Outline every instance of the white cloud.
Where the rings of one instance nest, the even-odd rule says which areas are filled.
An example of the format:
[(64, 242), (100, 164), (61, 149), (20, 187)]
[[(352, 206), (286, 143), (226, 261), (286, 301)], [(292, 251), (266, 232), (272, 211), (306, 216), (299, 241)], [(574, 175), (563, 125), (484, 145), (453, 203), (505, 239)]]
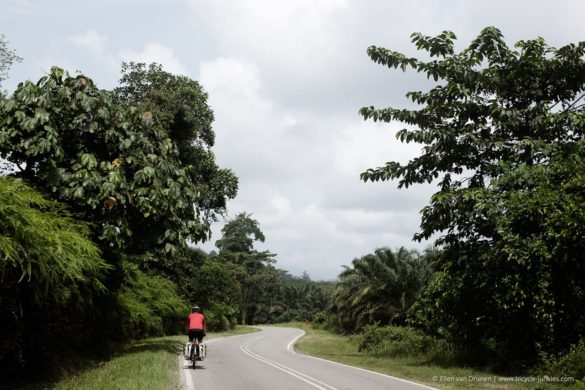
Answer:
[(106, 45), (108, 38), (105, 36), (98, 33), (94, 30), (88, 30), (84, 32), (70, 37), (69, 40), (78, 46), (86, 49), (90, 51), (93, 55), (98, 56), (103, 56), (106, 52)]
[(167, 47), (157, 42), (149, 42), (151, 43), (146, 43), (141, 51), (134, 51), (125, 49), (118, 52), (117, 55), (122, 61), (129, 62), (131, 61), (149, 63), (155, 62), (161, 64), (164, 70), (174, 74), (186, 75), (189, 76), (189, 73), (186, 68), (176, 56), (173, 49)]
[(340, 32), (336, 19), (340, 11), (347, 9), (347, 2), (342, 0), (324, 0), (320, 1), (304, 0), (289, 2), (279, 2), (264, 0), (247, 2), (191, 0), (189, 4), (193, 13), (199, 22), (204, 24), (211, 30), (218, 43), (223, 49), (235, 50), (236, 54), (242, 54), (278, 65), (284, 73), (297, 72), (307, 77), (326, 71), (323, 67), (322, 57), (336, 57), (340, 54), (335, 49), (335, 44)]
[(136, 51), (128, 49), (121, 49), (114, 53), (114, 50), (108, 46), (108, 37), (91, 29), (69, 37), (68, 41), (87, 53), (94, 59), (105, 65), (112, 74), (118, 74), (121, 62), (131, 62), (129, 61), (149, 63), (155, 62), (161, 64), (165, 70), (171, 73), (190, 76), (187, 69), (175, 54), (173, 49), (156, 42), (145, 43), (142, 50)]

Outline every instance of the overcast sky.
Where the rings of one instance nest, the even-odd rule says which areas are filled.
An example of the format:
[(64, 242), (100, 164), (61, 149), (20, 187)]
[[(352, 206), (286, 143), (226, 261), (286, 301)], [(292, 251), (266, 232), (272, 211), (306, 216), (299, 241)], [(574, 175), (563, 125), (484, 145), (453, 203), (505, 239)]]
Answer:
[[(359, 107), (373, 105), (403, 107), (408, 105), (404, 93), (433, 86), (415, 74), (392, 71), (370, 62), (365, 49), (372, 44), (415, 55), (409, 36), (413, 31), (433, 35), (449, 29), (457, 34), (459, 47), (464, 47), (488, 24), (500, 28), (509, 43), (541, 36), (554, 46), (585, 40), (585, 1), (482, 1), (412, 0), (408, 1), (280, 0), (110, 0), (92, 1), (70, 0), (0, 0), (0, 30), (24, 61), (13, 67), (4, 86), (10, 93), (21, 80), (36, 80), (53, 65), (87, 74), (102, 88), (110, 89), (117, 83), (121, 61), (159, 62), (170, 72), (187, 75), (200, 81), (209, 94), (209, 102), (215, 112), (216, 154), (219, 166), (232, 169), (240, 179), (239, 196), (229, 204), (229, 218), (243, 211), (254, 214), (265, 234), (267, 242), (257, 247), (277, 253), (278, 266), (298, 275), (306, 270), (313, 279), (332, 279), (353, 259), (383, 246), (423, 249), (430, 244), (410, 241), (420, 225), (419, 210), (426, 205), (435, 187), (417, 186), (397, 191), (395, 183), (362, 183), (358, 174), (391, 160), (405, 161), (418, 154), (418, 146), (400, 144), (393, 135), (402, 125), (364, 122), (358, 114)], [(208, 251), (213, 249), (223, 224), (217, 224), (211, 242), (201, 246)]]

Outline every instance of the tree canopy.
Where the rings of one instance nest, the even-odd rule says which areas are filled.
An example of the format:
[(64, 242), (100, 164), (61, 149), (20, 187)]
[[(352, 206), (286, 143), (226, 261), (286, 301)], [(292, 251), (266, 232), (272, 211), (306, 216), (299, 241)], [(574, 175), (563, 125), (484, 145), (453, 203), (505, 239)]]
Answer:
[(148, 64), (131, 62), (122, 64), (122, 75), (119, 86), (112, 91), (113, 101), (139, 106), (144, 110), (153, 113), (162, 127), (166, 129), (170, 138), (178, 148), (178, 158), (183, 166), (188, 167), (186, 174), (196, 186), (199, 193), (197, 204), (206, 217), (215, 220), (217, 214), (223, 214), (226, 206), (226, 200), (236, 197), (238, 186), (237, 178), (231, 170), (219, 168), (215, 162), (215, 157), (210, 148), (214, 146), (215, 136), (212, 126), (214, 115), (207, 102), (208, 95), (197, 81), (184, 76), (180, 76), (165, 72), (159, 64), (154, 63)]
[[(82, 213), (85, 220), (92, 222), (97, 236), (108, 246), (125, 247), (127, 252), (143, 252), (149, 249), (162, 248), (171, 253), (188, 240), (195, 242), (208, 239), (211, 214), (222, 211), (226, 198), (235, 196), (238, 182), (231, 172), (217, 168), (206, 145), (212, 145), (211, 112), (207, 106), (200, 107), (207, 98), (200, 88), (188, 91), (199, 96), (199, 100), (182, 110), (192, 116), (198, 115), (188, 110), (201, 109), (206, 122), (199, 134), (191, 122), (182, 133), (174, 130), (178, 122), (168, 106), (152, 104), (148, 96), (142, 96), (144, 103), (138, 102), (136, 94), (122, 102), (121, 96), (126, 96), (119, 89), (115, 94), (115, 100), (108, 91), (98, 89), (90, 79), (82, 75), (71, 77), (60, 68), (54, 68), (35, 84), (29, 81), (21, 83), (13, 95), (0, 103), (0, 155), (21, 167), (16, 175), (71, 206), (73, 211)], [(198, 85), (185, 78), (178, 80), (158, 68), (149, 70), (174, 86), (185, 85), (185, 89)], [(123, 79), (123, 87), (130, 88), (131, 82)], [(173, 98), (188, 99), (180, 95)]]
[(364, 118), (387, 122), (399, 121), (411, 126), (398, 132), (396, 137), (402, 142), (415, 142), (424, 145), (420, 155), (404, 164), (392, 161), (361, 174), (363, 181), (397, 180), (400, 188), (418, 183), (436, 182), (440, 188), (422, 212), (421, 231), (414, 236), (421, 241), (439, 233), (438, 243), (444, 250), (441, 263), (443, 279), (428, 290), (439, 302), (432, 311), (442, 322), (441, 329), (468, 344), (478, 345), (493, 339), (511, 359), (533, 358), (541, 350), (558, 352), (585, 335), (585, 319), (580, 308), (584, 306), (585, 264), (583, 260), (583, 176), (584, 147), (585, 41), (556, 48), (548, 46), (542, 38), (520, 41), (510, 48), (497, 28), (487, 27), (465, 49), (455, 52), (455, 34), (447, 31), (433, 37), (415, 33), (411, 39), (418, 49), (428, 53), (430, 60), (419, 60), (384, 48), (372, 46), (367, 50), (371, 60), (393, 69), (413, 69), (438, 83), (427, 92), (413, 91), (405, 94), (417, 106), (413, 109), (364, 107), (360, 111)]

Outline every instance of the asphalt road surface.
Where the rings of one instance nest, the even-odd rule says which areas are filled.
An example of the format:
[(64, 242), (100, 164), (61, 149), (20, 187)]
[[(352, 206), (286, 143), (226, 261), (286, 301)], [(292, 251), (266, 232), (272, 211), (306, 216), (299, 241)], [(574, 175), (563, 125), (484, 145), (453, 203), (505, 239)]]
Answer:
[(184, 384), (187, 390), (310, 390), (383, 390), (393, 389), (404, 390), (420, 390), (433, 388), (397, 378), (304, 355), (294, 352), (293, 344), (304, 332), (298, 329), (279, 327), (261, 327), (262, 331), (254, 333), (207, 341), (208, 351), (206, 360), (197, 363), (196, 369), (189, 368), (181, 356), (181, 368)]

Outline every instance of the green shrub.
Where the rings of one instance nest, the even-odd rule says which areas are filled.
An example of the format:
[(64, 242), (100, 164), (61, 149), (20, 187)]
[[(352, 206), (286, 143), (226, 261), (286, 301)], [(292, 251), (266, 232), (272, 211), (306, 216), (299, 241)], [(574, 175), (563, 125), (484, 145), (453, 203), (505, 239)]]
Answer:
[(126, 282), (118, 297), (122, 306), (127, 311), (124, 323), (124, 329), (130, 338), (139, 338), (183, 332), (184, 319), (190, 311), (189, 305), (176, 294), (176, 284), (160, 276), (150, 275), (139, 270), (135, 264), (129, 263), (124, 263), (124, 270), (126, 274)]
[(311, 324), (312, 328), (317, 329), (321, 329), (330, 331), (336, 333), (340, 331), (337, 325), (337, 319), (335, 315), (328, 312), (323, 311), (315, 313), (313, 320)]
[(236, 326), (238, 309), (224, 302), (212, 302), (209, 308), (205, 309), (204, 313), (206, 317), (206, 328), (210, 331), (224, 331), (232, 329)]
[(313, 323), (318, 324), (323, 324), (327, 321), (328, 317), (327, 313), (323, 311), (316, 313), (313, 318)]
[(585, 340), (581, 340), (579, 343), (572, 346), (567, 354), (559, 356), (560, 357), (545, 358), (545, 367), (543, 371), (545, 375), (560, 377), (572, 377), (576, 380), (585, 381)]
[(365, 326), (362, 333), (358, 337), (358, 350), (371, 353), (377, 356), (414, 356), (428, 353), (439, 346), (438, 341), (432, 337), (427, 335), (420, 331), (409, 327), (397, 327), (391, 326), (381, 327), (377, 324)]

